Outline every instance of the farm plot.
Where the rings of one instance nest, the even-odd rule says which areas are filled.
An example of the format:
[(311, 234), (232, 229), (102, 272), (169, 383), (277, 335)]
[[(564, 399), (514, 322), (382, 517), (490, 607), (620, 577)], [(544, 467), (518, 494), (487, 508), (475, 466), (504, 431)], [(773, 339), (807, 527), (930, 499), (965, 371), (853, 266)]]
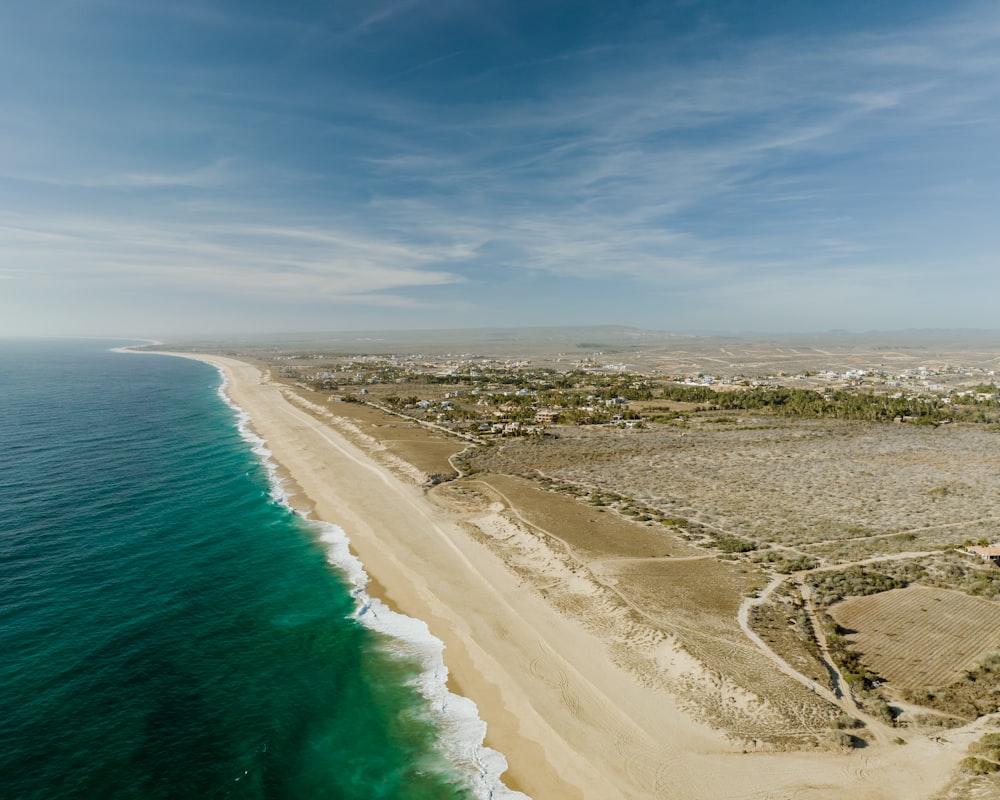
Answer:
[(951, 684), (962, 676), (964, 670), (974, 667), (985, 654), (1000, 647), (1000, 603), (968, 596), (955, 591), (921, 586), (912, 586), (863, 597), (854, 597), (830, 607), (830, 614), (841, 627), (851, 632), (846, 638), (851, 647), (860, 653), (866, 666), (898, 689), (920, 689)]

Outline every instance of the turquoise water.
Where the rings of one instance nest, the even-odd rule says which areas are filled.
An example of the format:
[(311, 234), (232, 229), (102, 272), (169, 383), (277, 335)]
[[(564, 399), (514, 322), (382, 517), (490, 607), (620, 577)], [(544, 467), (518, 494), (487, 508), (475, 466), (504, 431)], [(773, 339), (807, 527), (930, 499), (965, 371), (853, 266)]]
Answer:
[(213, 368), (190, 360), (108, 352), (111, 342), (0, 342), (0, 798), (393, 798), (445, 800), (474, 797), (466, 776), (443, 753), (439, 720), (415, 685), (421, 667), (378, 633), (358, 623), (349, 585), (331, 565), (316, 528), (273, 500), (266, 471), (236, 427), (236, 414), (218, 397), (219, 375)]

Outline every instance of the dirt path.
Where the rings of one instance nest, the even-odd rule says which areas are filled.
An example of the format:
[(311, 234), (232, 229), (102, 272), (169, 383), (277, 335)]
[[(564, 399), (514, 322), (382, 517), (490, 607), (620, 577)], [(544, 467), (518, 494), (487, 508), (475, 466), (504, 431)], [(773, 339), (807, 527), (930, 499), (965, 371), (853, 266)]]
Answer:
[(745, 598), (739, 608), (737, 617), (740, 627), (749, 640), (755, 644), (761, 652), (775, 664), (779, 670), (831, 703), (840, 707), (847, 713), (854, 714), (853, 707), (845, 705), (844, 699), (841, 693), (836, 693), (797, 671), (774, 651), (749, 625), (749, 617), (750, 609), (766, 602), (777, 588), (787, 581), (789, 576), (777, 575), (757, 596)]
[(821, 566), (792, 573), (798, 578), (812, 573), (842, 570), (857, 566), (863, 566), (876, 563), (931, 556), (942, 551), (936, 550), (929, 551), (910, 551), (899, 553), (881, 555), (849, 562)]
[(996, 521), (994, 516), (929, 525), (905, 529), (882, 534), (874, 534), (856, 537), (818, 540), (798, 546), (808, 548), (822, 545), (839, 544), (857, 541), (866, 541), (874, 539), (881, 539), (890, 538), (929, 531), (965, 526)]

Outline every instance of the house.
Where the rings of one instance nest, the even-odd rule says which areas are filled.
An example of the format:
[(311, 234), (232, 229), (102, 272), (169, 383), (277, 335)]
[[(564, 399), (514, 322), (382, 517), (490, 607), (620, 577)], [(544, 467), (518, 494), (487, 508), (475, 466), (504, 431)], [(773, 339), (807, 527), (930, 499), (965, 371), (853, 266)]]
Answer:
[(547, 408), (537, 410), (535, 417), (535, 421), (542, 424), (552, 424), (558, 421), (559, 417), (559, 411), (555, 409)]
[(1000, 565), (1000, 545), (991, 545), (989, 546), (970, 546), (966, 547), (965, 551), (970, 554), (977, 555), (985, 561), (990, 561), (997, 565)]

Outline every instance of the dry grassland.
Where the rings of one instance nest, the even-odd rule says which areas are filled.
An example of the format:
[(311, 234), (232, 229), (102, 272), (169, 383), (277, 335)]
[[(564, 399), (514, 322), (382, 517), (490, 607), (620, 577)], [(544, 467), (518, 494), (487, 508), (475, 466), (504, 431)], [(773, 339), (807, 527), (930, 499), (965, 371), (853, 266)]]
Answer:
[(475, 477), (502, 494), (511, 506), (538, 528), (555, 533), (569, 547), (589, 559), (659, 558), (704, 556), (705, 552), (699, 548), (691, 546), (662, 526), (643, 525), (624, 519), (605, 509), (586, 505), (564, 495), (540, 489), (536, 483), (514, 476), (487, 474)]
[(934, 800), (995, 800), (1000, 797), (1000, 775), (976, 775), (962, 774), (944, 791), (936, 796)]
[(984, 656), (1000, 646), (1000, 604), (952, 591), (921, 586), (913, 586), (864, 597), (851, 598), (830, 607), (830, 614), (841, 627), (850, 632), (847, 638), (869, 668), (901, 690), (950, 685), (959, 679), (965, 670), (975, 667)]
[(820, 557), (846, 561), (882, 553), (935, 548), (1000, 531), (995, 499), (1000, 495), (1000, 434), (977, 427), (944, 426), (940, 428), (830, 421), (791, 421), (746, 415), (736, 427), (699, 423), (683, 426), (659, 425), (640, 430), (560, 427), (556, 436), (537, 441), (515, 440), (477, 456), (475, 465), (492, 472), (521, 472), (532, 469), (564, 482), (628, 494), (668, 515), (684, 517), (759, 542), (811, 548)]

